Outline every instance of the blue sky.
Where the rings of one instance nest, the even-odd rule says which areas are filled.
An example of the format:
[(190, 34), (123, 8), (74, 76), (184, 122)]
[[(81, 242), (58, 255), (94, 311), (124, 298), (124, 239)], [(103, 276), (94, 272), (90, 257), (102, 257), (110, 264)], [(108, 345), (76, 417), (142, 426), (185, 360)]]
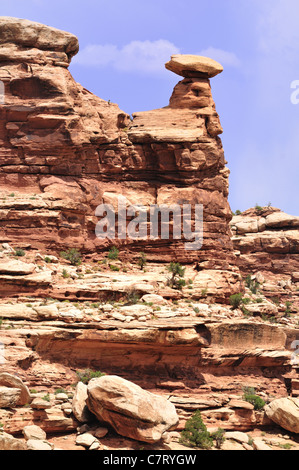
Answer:
[(244, 210), (257, 204), (266, 206), (269, 202), (290, 214), (299, 215), (298, 189), (299, 171), (299, 106), (291, 103), (291, 83), (299, 78), (299, 0), (170, 0), (63, 0), (13, 0), (7, 1), (0, 0), (1, 15), (30, 19), (71, 32), (78, 36), (81, 50), (69, 69), (77, 81), (102, 98), (116, 103), (127, 113), (158, 108), (167, 105), (173, 88), (180, 78), (164, 69), (164, 64), (174, 52), (207, 55), (221, 62), (225, 72), (211, 80), (213, 93), (224, 131), (222, 137), (226, 158), (231, 171), (229, 200), (233, 210)]

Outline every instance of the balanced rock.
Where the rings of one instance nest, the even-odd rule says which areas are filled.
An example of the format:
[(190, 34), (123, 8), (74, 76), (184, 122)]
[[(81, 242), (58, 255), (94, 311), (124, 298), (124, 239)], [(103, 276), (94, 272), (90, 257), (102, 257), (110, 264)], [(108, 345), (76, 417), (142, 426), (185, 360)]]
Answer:
[(135, 440), (152, 443), (160, 441), (164, 432), (175, 428), (178, 423), (178, 417), (174, 405), (164, 398), (144, 390), (136, 384), (116, 376), (104, 376), (100, 378), (92, 379), (88, 385), (88, 397), (87, 404), (90, 410), (101, 421), (110, 424), (118, 434)]
[(172, 56), (170, 61), (165, 64), (165, 67), (169, 70), (175, 73), (184, 77), (203, 76), (211, 78), (219, 74), (224, 70), (221, 64), (210, 58), (205, 57), (197, 55), (186, 55), (178, 54)]
[(268, 405), (265, 408), (265, 412), (268, 417), (277, 424), (283, 428), (293, 433), (299, 434), (299, 398), (293, 398), (289, 397), (287, 398), (282, 398), (274, 400)]
[[(5, 99), (0, 111), (2, 130), (0, 137), (0, 183), (3, 193), (14, 191), (14, 198), (1, 198), (2, 236), (12, 247), (27, 243), (34, 249), (59, 253), (62, 246), (67, 249), (75, 246), (88, 254), (107, 250), (107, 238), (94, 235), (99, 221), (95, 209), (102, 204), (117, 202), (120, 195), (126, 197), (128, 206), (139, 204), (146, 206), (149, 214), (151, 205), (164, 206), (177, 205), (182, 212), (184, 204), (204, 205), (203, 240), (200, 250), (196, 243), (192, 250), (185, 248), (191, 237), (181, 229), (181, 238), (174, 237), (171, 229), (167, 242), (155, 237), (141, 243), (128, 233), (121, 250), (126, 250), (130, 260), (143, 248), (150, 254), (151, 261), (189, 263), (198, 263), (198, 269), (208, 266), (214, 276), (221, 279), (221, 284), (216, 286), (217, 301), (241, 291), (241, 279), (235, 269), (235, 259), (230, 230), (231, 210), (228, 202), (229, 176), (220, 135), (223, 131), (213, 98), (209, 78), (222, 71), (221, 65), (210, 59), (197, 56), (173, 56), (167, 67), (185, 76), (175, 88), (168, 106), (155, 110), (133, 113), (133, 120), (115, 104), (95, 96), (74, 80), (67, 68), (73, 55), (78, 51), (78, 41), (74, 35), (29, 21), (10, 18), (0, 18), (0, 80), (5, 84)], [(36, 273), (22, 282), (21, 288), (24, 295), (52, 283), (51, 270)], [(12, 279), (7, 279), (6, 267), (0, 289), (1, 296), (15, 290)], [(136, 289), (145, 294), (154, 293), (147, 283), (136, 282)], [(194, 210), (190, 216), (190, 228), (194, 226)], [(74, 320), (63, 313), (63, 321)], [(18, 265), (14, 276), (22, 274)], [(51, 234), (48, 228), (51, 219)]]

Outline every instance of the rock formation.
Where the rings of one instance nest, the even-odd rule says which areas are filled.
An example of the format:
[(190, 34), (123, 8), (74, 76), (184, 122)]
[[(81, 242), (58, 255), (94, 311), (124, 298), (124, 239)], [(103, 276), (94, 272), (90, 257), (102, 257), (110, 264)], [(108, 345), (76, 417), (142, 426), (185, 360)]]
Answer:
[[(183, 77), (174, 89), (168, 107), (134, 114), (132, 119), (116, 105), (96, 97), (74, 81), (67, 68), (78, 48), (77, 37), (40, 24), (9, 18), (0, 18), (0, 79), (5, 85), (5, 102), (0, 107), (0, 415), (0, 449), (67, 447), (68, 441), (46, 436), (70, 433), (71, 446), (91, 449), (114, 448), (139, 449), (141, 445), (125, 438), (124, 422), (134, 424), (133, 439), (143, 438), (148, 449), (179, 449), (180, 432), (194, 411), (201, 410), (202, 418), (209, 429), (223, 428), (227, 432), (226, 448), (253, 449), (246, 433), (274, 427), (270, 417), (244, 397), (244, 385), (253, 388), (269, 404), (276, 399), (299, 396), (299, 387), (296, 342), (299, 338), (296, 300), (298, 296), (298, 220), (274, 209), (251, 210), (233, 218), (227, 201), (229, 175), (220, 138), (222, 130), (211, 93), (210, 78), (220, 73), (223, 67), (208, 58), (174, 55), (165, 67)], [(125, 196), (129, 205), (141, 205), (204, 204), (203, 247), (199, 250), (185, 250), (185, 239), (175, 239), (171, 230), (169, 239), (114, 240), (98, 239), (94, 231), (98, 220), (94, 210), (103, 203), (116, 207), (119, 195)], [(164, 415), (145, 421), (144, 403), (139, 417), (130, 399), (137, 386), (142, 398), (155, 395), (158, 403), (165, 403), (179, 415), (178, 429), (165, 434)], [(92, 390), (98, 379), (88, 381), (97, 372), (114, 375), (128, 387), (120, 400), (110, 393), (103, 411), (103, 390)], [(169, 264), (172, 260), (184, 264), (184, 283), (179, 290), (169, 283)], [(75, 247), (81, 251), (81, 264), (72, 264), (60, 256), (60, 251)], [(146, 252), (147, 264), (142, 270), (137, 263), (140, 252)], [(119, 248), (119, 257), (109, 258), (108, 249), (113, 244)], [(257, 438), (253, 442), (254, 449), (262, 449), (269, 445)], [(96, 418), (96, 414), (112, 426), (105, 428)], [(158, 421), (161, 426), (153, 438), (151, 433)], [(28, 444), (15, 437), (23, 433)], [(91, 417), (87, 402), (94, 413)]]
[[(114, 104), (96, 97), (74, 81), (67, 68), (73, 56), (78, 52), (78, 41), (75, 36), (46, 26), (24, 20), (2, 17), (0, 21), (0, 79), (5, 85), (5, 102), (0, 108), (0, 173), (1, 195), (0, 200), (1, 220), (0, 241), (22, 245), (29, 243), (34, 248), (45, 248), (55, 254), (67, 247), (78, 247), (82, 252), (95, 254), (106, 250), (110, 243), (118, 245), (128, 257), (139, 251), (146, 251), (150, 259), (162, 261), (198, 262), (198, 270), (222, 270), (227, 292), (240, 290), (231, 241), (229, 225), (231, 211), (228, 202), (228, 174), (221, 141), (218, 136), (222, 131), (211, 92), (209, 77), (221, 72), (222, 67), (212, 60), (195, 56), (176, 56), (166, 65), (169, 69), (181, 74), (185, 77), (175, 88), (168, 107), (162, 109), (133, 114), (133, 121)], [(169, 239), (121, 240), (98, 239), (95, 234), (95, 227), (99, 219), (95, 215), (96, 207), (102, 203), (115, 205), (119, 195), (125, 196), (129, 205), (142, 204), (149, 209), (151, 205), (204, 204), (203, 247), (199, 250), (185, 250), (185, 239), (174, 240), (171, 229)]]
[(231, 222), (232, 238), (238, 266), (244, 277), (251, 275), (254, 282), (258, 283), (260, 288), (268, 299), (278, 299), (284, 303), (291, 302), (294, 309), (299, 308), (299, 296), (298, 292), (299, 284), (299, 217), (287, 214), (276, 208), (258, 206), (233, 217)]
[(88, 395), (87, 404), (90, 410), (101, 422), (105, 422), (112, 426), (118, 434), (144, 442), (152, 443), (161, 441), (162, 436), (165, 432), (176, 428), (179, 420), (175, 407), (171, 402), (160, 396), (156, 395), (144, 390), (137, 385), (115, 376), (105, 376), (100, 378), (95, 378), (90, 381), (88, 385)]

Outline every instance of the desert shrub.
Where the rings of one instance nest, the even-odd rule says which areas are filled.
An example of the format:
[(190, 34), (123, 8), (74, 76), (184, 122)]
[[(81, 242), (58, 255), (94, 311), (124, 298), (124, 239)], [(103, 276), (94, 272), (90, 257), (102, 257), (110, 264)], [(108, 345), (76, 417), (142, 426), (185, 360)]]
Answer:
[(115, 246), (113, 247), (109, 250), (108, 257), (108, 259), (113, 260), (117, 260), (119, 255), (119, 251)]
[(120, 268), (118, 266), (114, 265), (111, 264), (110, 267), (111, 270), (117, 272), (121, 271), (120, 270)]
[(140, 267), (141, 270), (143, 270), (146, 265), (147, 259), (147, 258), (144, 252), (141, 252), (138, 259), (137, 263)]
[(26, 256), (25, 255), (25, 251), (21, 249), (16, 249), (15, 252), (15, 256), (20, 257)]
[(256, 212), (258, 215), (263, 212), (263, 207), (257, 204), (256, 203), (255, 208)]
[(79, 266), (82, 262), (81, 255), (79, 251), (75, 248), (72, 248), (68, 250), (68, 251), (60, 253), (60, 256), (68, 261), (74, 266)]
[(230, 297), (230, 304), (231, 304), (233, 309), (237, 309), (242, 304), (242, 300), (243, 298), (242, 293), (238, 293), (231, 296)]
[(258, 281), (252, 279), (251, 275), (248, 275), (245, 280), (245, 284), (247, 288), (248, 287), (253, 294), (257, 294), (260, 284), (259, 285)]
[(292, 311), (292, 307), (293, 303), (289, 301), (288, 300), (285, 304), (286, 307), (285, 314), (287, 314), (287, 315), (291, 313)]
[(132, 305), (134, 305), (138, 303), (140, 299), (140, 294), (139, 296), (138, 292), (133, 289), (132, 289), (127, 292), (126, 300), (127, 304)]
[(70, 277), (70, 275), (66, 269), (63, 269), (62, 273), (62, 277), (66, 279)]
[(243, 399), (253, 405), (255, 410), (260, 410), (264, 407), (266, 403), (265, 402), (262, 398), (257, 395), (255, 389), (252, 387), (244, 387), (243, 392), (244, 392)]
[(91, 379), (95, 378), (99, 378), (105, 375), (105, 374), (100, 371), (93, 371), (90, 369), (86, 369), (83, 371), (76, 371), (77, 376), (79, 381), (83, 382), (84, 384), (88, 384)]
[(61, 394), (59, 393), (63, 393), (67, 394), (68, 393), (64, 390), (66, 389), (60, 388), (59, 388), (55, 390), (54, 393), (56, 395)]
[(181, 290), (186, 284), (186, 281), (183, 279), (185, 274), (185, 268), (182, 267), (181, 264), (172, 262), (167, 269), (171, 274), (171, 278), (168, 279), (167, 284), (172, 288)]
[(221, 428), (217, 428), (219, 429), (215, 432), (211, 434), (212, 439), (216, 441), (216, 447), (220, 450), (225, 440), (224, 434), (225, 436), (225, 430)]
[(212, 448), (213, 444), (213, 440), (205, 425), (202, 420), (200, 411), (198, 409), (190, 419), (186, 422), (185, 427), (181, 434), (180, 442), (188, 447), (199, 448), (208, 450)]
[(50, 395), (48, 392), (46, 395), (42, 397), (43, 400), (49, 402), (50, 402)]

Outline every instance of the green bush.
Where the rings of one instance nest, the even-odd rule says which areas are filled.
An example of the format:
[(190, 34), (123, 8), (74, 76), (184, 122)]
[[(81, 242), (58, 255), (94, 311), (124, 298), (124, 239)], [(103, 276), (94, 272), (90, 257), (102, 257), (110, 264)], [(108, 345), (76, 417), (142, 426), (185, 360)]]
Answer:
[(134, 305), (138, 303), (140, 299), (140, 295), (133, 289), (127, 293), (127, 299), (126, 297), (127, 304), (132, 305)]
[(259, 214), (263, 212), (263, 207), (257, 204), (255, 206), (256, 213)]
[(230, 297), (230, 304), (231, 304), (233, 309), (237, 309), (241, 304), (243, 299), (243, 297), (242, 293), (237, 293), (239, 294), (235, 294), (231, 296)]
[(120, 270), (121, 269), (117, 266), (111, 264), (110, 267), (111, 270), (114, 271), (119, 272)]
[(72, 248), (65, 252), (61, 252), (60, 255), (63, 258), (67, 260), (74, 266), (78, 266), (82, 263), (81, 256), (80, 252), (75, 248)]
[(109, 250), (108, 257), (108, 259), (113, 260), (117, 260), (119, 255), (119, 251), (115, 246), (113, 247)]
[(143, 270), (146, 265), (147, 258), (144, 252), (141, 252), (138, 260), (137, 263), (140, 267), (141, 270)]
[(225, 430), (221, 428), (217, 428), (219, 429), (215, 432), (211, 434), (212, 439), (216, 441), (216, 447), (220, 450), (225, 440), (224, 434), (225, 436)]
[(62, 277), (66, 279), (70, 277), (70, 275), (66, 269), (63, 269), (62, 273)]
[(21, 249), (16, 249), (15, 252), (15, 256), (21, 257), (25, 256), (25, 251)]
[(211, 449), (213, 445), (213, 440), (205, 425), (202, 420), (200, 411), (198, 409), (193, 415), (186, 423), (185, 428), (182, 432), (180, 442), (184, 445), (188, 447), (199, 448), (207, 450)]
[(266, 403), (265, 402), (262, 398), (257, 395), (255, 389), (252, 387), (244, 387), (243, 392), (244, 392), (243, 399), (253, 405), (255, 410), (259, 410), (263, 409)]
[(245, 280), (245, 285), (250, 289), (253, 294), (257, 294), (258, 290), (260, 286), (260, 285), (257, 280), (252, 280), (251, 275), (247, 275), (246, 279)]
[(172, 275), (170, 279), (169, 278), (167, 284), (172, 288), (181, 290), (186, 284), (186, 281), (183, 279), (185, 275), (185, 268), (182, 267), (181, 264), (172, 262), (167, 269)]
[(94, 378), (98, 378), (104, 376), (105, 374), (99, 371), (93, 371), (90, 369), (86, 369), (83, 371), (76, 371), (77, 376), (79, 381), (83, 382), (84, 384), (88, 384), (90, 380)]

